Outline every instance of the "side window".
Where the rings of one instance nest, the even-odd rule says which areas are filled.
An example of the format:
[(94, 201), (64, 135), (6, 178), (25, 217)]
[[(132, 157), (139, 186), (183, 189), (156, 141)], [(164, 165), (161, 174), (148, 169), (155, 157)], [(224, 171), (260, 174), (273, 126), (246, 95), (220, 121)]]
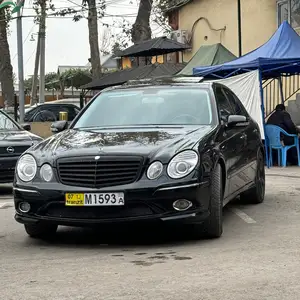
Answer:
[(215, 95), (218, 108), (221, 118), (223, 117), (227, 118), (229, 115), (233, 115), (234, 113), (234, 111), (230, 104), (221, 87), (217, 86), (215, 90)]
[(54, 117), (55, 115), (56, 120), (60, 120), (59, 119), (60, 106), (51, 104), (51, 105), (48, 106), (47, 109), (49, 111), (53, 114)]
[(55, 109), (54, 110), (54, 105), (41, 105), (38, 110), (33, 117), (33, 122), (53, 122), (57, 120), (58, 120)]
[(61, 107), (60, 105), (60, 110), (58, 111), (63, 112), (67, 112), (68, 114), (68, 121), (72, 121), (75, 117), (77, 113), (76, 112), (74, 107), (73, 106), (63, 105)]
[(235, 94), (233, 94), (230, 90), (226, 89), (224, 89), (224, 92), (230, 103), (234, 111), (235, 116), (236, 115), (240, 115), (247, 116), (246, 110), (244, 108), (240, 102), (240, 101)]
[(37, 107), (38, 108), (34, 108), (30, 110), (26, 113), (25, 112), (24, 121), (27, 122), (32, 122), (32, 119), (34, 115), (38, 112), (39, 108)]
[(18, 126), (8, 117), (3, 113), (0, 113), (0, 130), (19, 130)]

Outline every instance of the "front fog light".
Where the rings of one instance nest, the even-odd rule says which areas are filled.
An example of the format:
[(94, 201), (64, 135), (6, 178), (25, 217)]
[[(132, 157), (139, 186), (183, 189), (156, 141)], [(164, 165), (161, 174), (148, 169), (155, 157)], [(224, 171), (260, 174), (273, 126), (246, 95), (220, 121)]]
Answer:
[(48, 164), (44, 164), (41, 168), (40, 171), (40, 175), (43, 180), (47, 182), (51, 181), (53, 177), (53, 171), (52, 167)]
[(184, 211), (191, 207), (192, 206), (192, 202), (188, 201), (190, 200), (183, 199), (180, 199), (176, 200), (173, 204), (173, 208), (178, 211)]
[(161, 174), (163, 170), (163, 164), (161, 162), (157, 161), (151, 164), (148, 169), (147, 174), (148, 179), (153, 180), (159, 177)]
[(28, 213), (30, 211), (31, 207), (29, 203), (27, 202), (21, 202), (18, 206), (20, 212), (24, 213)]

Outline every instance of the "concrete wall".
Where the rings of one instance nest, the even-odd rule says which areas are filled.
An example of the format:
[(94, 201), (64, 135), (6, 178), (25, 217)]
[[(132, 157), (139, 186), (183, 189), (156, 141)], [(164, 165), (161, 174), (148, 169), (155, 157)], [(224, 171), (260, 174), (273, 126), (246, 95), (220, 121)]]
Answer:
[[(189, 61), (200, 46), (207, 44), (221, 43), (233, 53), (238, 56), (238, 33), (237, 10), (237, 0), (195, 0), (190, 3), (182, 7), (179, 11), (179, 28), (185, 30), (192, 30), (192, 26), (198, 18), (207, 18), (199, 21), (195, 27), (193, 38), (193, 47), (191, 52), (186, 52), (184, 56), (185, 61)], [(242, 43), (243, 55), (259, 47), (269, 39), (277, 29), (277, 17), (276, 0), (248, 0), (242, 1)], [(223, 28), (226, 26), (225, 31), (219, 31), (213, 30)]]

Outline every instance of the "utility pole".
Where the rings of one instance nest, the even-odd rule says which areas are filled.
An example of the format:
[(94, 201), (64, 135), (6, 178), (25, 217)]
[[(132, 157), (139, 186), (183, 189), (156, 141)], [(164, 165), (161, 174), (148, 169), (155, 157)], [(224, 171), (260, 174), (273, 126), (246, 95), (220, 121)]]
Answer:
[(45, 101), (45, 47), (46, 27), (46, 0), (40, 0), (41, 9), (40, 28), (39, 36), (40, 44), (40, 69), (39, 88), (39, 103), (44, 103)]
[(22, 26), (22, 22), (21, 11), (17, 11), (17, 37), (18, 67), (19, 87), (19, 105), (20, 119), (20, 123), (24, 123), (25, 105), (25, 98), (24, 83), (24, 79), (23, 58), (23, 47)]
[(238, 41), (239, 53), (239, 57), (243, 56), (242, 55), (242, 31), (241, 16), (242, 12), (241, 11), (241, 0), (237, 0), (237, 6), (238, 22)]
[(40, 56), (40, 25), (39, 27), (38, 38), (37, 45), (35, 61), (34, 73), (32, 83), (32, 87), (30, 104), (31, 106), (38, 102), (37, 95), (37, 90), (38, 76), (38, 72)]

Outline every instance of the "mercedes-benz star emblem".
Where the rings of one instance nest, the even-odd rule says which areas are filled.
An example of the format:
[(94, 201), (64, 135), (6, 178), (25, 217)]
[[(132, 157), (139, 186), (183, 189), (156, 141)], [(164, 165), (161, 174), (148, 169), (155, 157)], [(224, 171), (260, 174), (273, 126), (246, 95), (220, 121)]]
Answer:
[(10, 146), (8, 147), (6, 148), (8, 149), (6, 149), (8, 153), (10, 153), (11, 154), (15, 152), (14, 148)]

